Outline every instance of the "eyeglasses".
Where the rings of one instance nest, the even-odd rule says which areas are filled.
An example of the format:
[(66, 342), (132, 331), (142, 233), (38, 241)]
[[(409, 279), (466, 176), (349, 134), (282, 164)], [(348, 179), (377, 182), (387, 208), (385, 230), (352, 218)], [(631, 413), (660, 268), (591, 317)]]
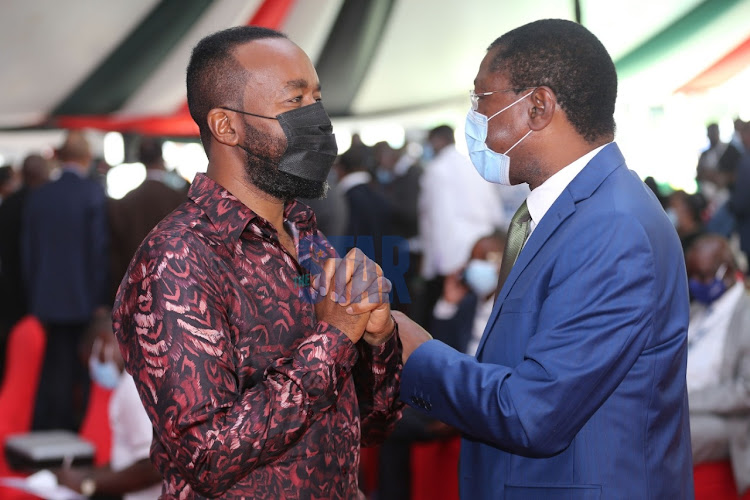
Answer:
[(469, 92), (471, 103), (471, 109), (476, 111), (478, 107), (479, 98), (494, 94), (500, 92), (513, 92), (517, 93), (522, 91), (534, 87), (527, 87), (523, 88), (512, 88), (493, 91), (479, 93), (475, 93), (472, 89)]

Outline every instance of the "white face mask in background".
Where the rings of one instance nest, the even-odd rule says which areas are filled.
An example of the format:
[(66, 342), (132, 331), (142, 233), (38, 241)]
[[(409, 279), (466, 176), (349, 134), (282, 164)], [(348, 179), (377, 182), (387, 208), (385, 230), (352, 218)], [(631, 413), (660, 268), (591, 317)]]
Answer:
[(109, 389), (113, 389), (118, 385), (121, 374), (120, 370), (116, 363), (112, 358), (112, 346), (108, 346), (110, 348), (104, 357), (109, 358), (104, 362), (99, 361), (99, 356), (101, 349), (101, 341), (97, 338), (94, 342), (89, 360), (90, 377), (94, 382), (103, 387)]
[(481, 300), (488, 296), (495, 291), (498, 283), (499, 273), (498, 267), (495, 263), (483, 260), (473, 259), (467, 265), (464, 274), (464, 280), (469, 287)]
[(468, 111), (465, 128), (465, 134), (470, 158), (475, 168), (483, 178), (489, 182), (510, 186), (511, 184), (509, 176), (510, 158), (507, 154), (513, 149), (533, 131), (531, 129), (504, 153), (498, 153), (490, 149), (486, 144), (489, 120), (513, 106), (533, 93), (534, 89), (488, 118), (472, 109)]
[(677, 213), (673, 208), (670, 207), (666, 209), (666, 214), (670, 221), (676, 229), (678, 227), (679, 223), (679, 219)]

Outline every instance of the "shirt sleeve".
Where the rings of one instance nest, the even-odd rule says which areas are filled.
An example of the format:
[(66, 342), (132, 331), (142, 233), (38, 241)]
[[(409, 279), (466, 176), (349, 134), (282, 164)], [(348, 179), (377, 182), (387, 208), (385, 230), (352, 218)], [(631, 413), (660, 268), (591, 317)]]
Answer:
[(231, 339), (239, 333), (230, 323), (221, 300), (228, 292), (215, 283), (206, 263), (181, 240), (172, 239), (163, 243), (158, 251), (150, 251), (131, 266), (128, 282), (119, 292), (114, 315), (114, 326), (128, 370), (133, 376), (141, 399), (155, 430), (156, 436), (172, 463), (195, 490), (206, 496), (219, 496), (253, 470), (281, 456), (302, 437), (313, 421), (335, 403), (339, 392), (358, 355), (354, 346), (341, 332), (321, 321), (288, 358), (281, 358), (267, 368), (260, 382), (250, 387), (240, 387), (233, 358), (234, 344)]
[(359, 360), (352, 370), (359, 404), (361, 422), (362, 446), (373, 446), (382, 442), (390, 433), (401, 416), (401, 410), (404, 404), (399, 400), (400, 386), (400, 376), (402, 367), (401, 354), (401, 344), (397, 331), (388, 341), (379, 346), (371, 346), (363, 340), (359, 341), (356, 346), (359, 352)]

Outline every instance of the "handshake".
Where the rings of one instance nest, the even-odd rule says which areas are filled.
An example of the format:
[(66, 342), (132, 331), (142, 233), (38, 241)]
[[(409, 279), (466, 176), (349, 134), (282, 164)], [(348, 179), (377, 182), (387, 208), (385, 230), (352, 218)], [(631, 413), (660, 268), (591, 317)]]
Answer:
[(362, 338), (371, 345), (379, 345), (385, 343), (395, 331), (396, 324), (391, 314), (389, 295), (392, 286), (390, 281), (384, 277), (381, 267), (366, 256), (361, 250), (354, 248), (343, 258), (330, 258), (323, 263), (321, 272), (313, 277), (311, 286), (318, 299), (315, 303), (315, 312), (318, 321), (324, 321), (342, 331), (355, 344)]

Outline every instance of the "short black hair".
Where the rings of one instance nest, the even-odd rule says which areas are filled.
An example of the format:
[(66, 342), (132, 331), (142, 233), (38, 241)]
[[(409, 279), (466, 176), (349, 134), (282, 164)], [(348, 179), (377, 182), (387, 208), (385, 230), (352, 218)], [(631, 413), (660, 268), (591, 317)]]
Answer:
[(614, 112), (617, 93), (617, 75), (613, 61), (602, 43), (586, 28), (572, 21), (557, 19), (546, 19), (530, 23), (508, 32), (497, 39), (489, 46), (488, 51), (497, 48), (490, 67), (493, 72), (506, 71), (512, 87), (518, 89), (547, 86), (555, 93), (558, 103), (575, 129), (587, 142), (592, 143), (605, 136), (613, 136), (615, 131)]
[(283, 33), (267, 28), (255, 26), (239, 26), (216, 32), (203, 38), (193, 49), (186, 76), (188, 106), (191, 116), (199, 128), (204, 147), (207, 151), (211, 134), (206, 121), (208, 111), (219, 106), (239, 106), (244, 92), (244, 85), (246, 81), (244, 69), (235, 58), (232, 52), (239, 45), (256, 40), (270, 38), (288, 38)]
[(140, 162), (147, 166), (151, 165), (163, 160), (162, 147), (163, 143), (160, 139), (149, 137), (141, 137), (138, 147), (138, 158)]
[(428, 132), (428, 139), (439, 138), (444, 140), (449, 144), (455, 143), (455, 138), (454, 129), (448, 125), (444, 124), (436, 127), (432, 129)]
[(371, 170), (373, 161), (373, 149), (365, 145), (352, 145), (349, 149), (339, 156), (338, 160), (340, 169), (346, 174), (359, 171), (367, 171)]

